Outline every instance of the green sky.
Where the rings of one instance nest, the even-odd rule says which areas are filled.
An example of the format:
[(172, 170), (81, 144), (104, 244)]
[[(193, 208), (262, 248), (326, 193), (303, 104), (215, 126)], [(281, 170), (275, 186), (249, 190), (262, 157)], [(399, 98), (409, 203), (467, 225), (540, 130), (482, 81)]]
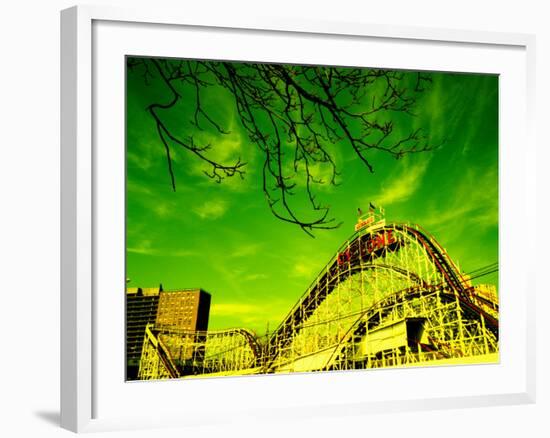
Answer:
[[(205, 95), (205, 106), (232, 132), (225, 137), (208, 130), (195, 133), (204, 141), (210, 141), (214, 158), (229, 161), (239, 154), (247, 164), (245, 179), (231, 178), (218, 184), (204, 175), (205, 165), (183, 149), (172, 148), (177, 191), (172, 192), (164, 148), (159, 140), (154, 121), (145, 109), (150, 103), (167, 101), (170, 93), (162, 83), (144, 79), (143, 75), (130, 73), (127, 79), (127, 274), (133, 287), (162, 285), (166, 289), (201, 287), (212, 294), (209, 329), (247, 327), (262, 335), (267, 327), (275, 328), (338, 248), (353, 232), (358, 206), (366, 210), (370, 202), (385, 207), (387, 221), (418, 223), (433, 235), (466, 273), (498, 261), (498, 80), (497, 76), (462, 74), (432, 74), (432, 87), (418, 98), (415, 117), (395, 116), (396, 128), (404, 133), (415, 127), (425, 127), (432, 144), (444, 143), (438, 150), (407, 156), (399, 160), (376, 152), (369, 156), (376, 170), (371, 174), (346, 144), (334, 144), (333, 154), (341, 174), (339, 187), (325, 186), (318, 191), (318, 197), (331, 207), (331, 215), (344, 223), (336, 230), (316, 231), (313, 239), (295, 226), (276, 219), (270, 212), (261, 189), (261, 151), (250, 141), (237, 120), (230, 95), (218, 92)], [(185, 120), (191, 110), (183, 104), (172, 109), (172, 120)], [(497, 284), (497, 275), (493, 274), (476, 281)]]

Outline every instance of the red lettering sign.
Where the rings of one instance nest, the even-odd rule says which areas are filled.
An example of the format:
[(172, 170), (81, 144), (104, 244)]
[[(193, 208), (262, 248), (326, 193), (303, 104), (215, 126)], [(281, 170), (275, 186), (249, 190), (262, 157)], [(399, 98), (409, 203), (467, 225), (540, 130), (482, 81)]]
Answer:
[[(392, 230), (386, 230), (370, 237), (366, 242), (359, 246), (359, 255), (363, 258), (375, 251), (383, 248), (396, 242), (398, 242)], [(344, 251), (338, 254), (337, 258), (337, 262), (339, 266), (340, 265), (351, 262), (351, 253), (349, 248)]]
[(396, 242), (396, 239), (394, 235), (393, 234), (393, 230), (388, 230), (386, 233), (387, 243), (388, 245), (392, 244)]

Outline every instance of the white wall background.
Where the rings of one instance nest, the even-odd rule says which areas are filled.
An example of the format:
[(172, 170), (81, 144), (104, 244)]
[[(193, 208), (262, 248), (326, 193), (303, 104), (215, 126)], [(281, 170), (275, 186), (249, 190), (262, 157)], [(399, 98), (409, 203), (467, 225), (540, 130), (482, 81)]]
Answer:
[[(2, 330), (0, 345), (0, 435), (8, 437), (67, 436), (71, 433), (58, 428), (59, 410), (59, 46), (59, 10), (73, 5), (73, 1), (57, 0), (46, 1), (29, 0), (22, 2), (4, 3), (0, 17), (0, 149), (0, 295), (0, 318)], [(543, 234), (549, 215), (547, 191), (550, 157), (545, 129), (549, 122), (550, 29), (544, 1), (529, 0), (509, 2), (490, 0), (460, 0), (446, 2), (431, 0), (354, 1), (350, 0), (302, 2), (295, 0), (275, 0), (270, 2), (155, 0), (154, 6), (221, 10), (230, 15), (256, 11), (259, 16), (267, 14), (336, 20), (396, 24), (533, 33), (537, 34), (537, 66), (538, 194), (538, 223), (539, 255), (527, 254), (537, 266), (539, 274), (537, 297), (538, 399), (535, 405), (376, 415), (341, 418), (313, 418), (305, 421), (229, 425), (223, 428), (206, 427), (192, 430), (171, 430), (111, 433), (107, 436), (252, 436), (371, 436), (375, 435), (416, 437), (549, 436), (550, 396), (549, 371), (550, 332), (547, 311), (550, 307), (544, 276), (550, 239)], [(150, 3), (145, 1), (95, 1), (99, 4), (137, 6)], [(532, 224), (525, 232), (536, 232)]]

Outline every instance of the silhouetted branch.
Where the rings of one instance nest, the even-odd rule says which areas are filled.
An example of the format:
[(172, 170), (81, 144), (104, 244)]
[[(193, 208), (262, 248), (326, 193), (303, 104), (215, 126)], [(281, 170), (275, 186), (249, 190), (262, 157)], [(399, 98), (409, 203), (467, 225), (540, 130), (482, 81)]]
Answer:
[[(169, 97), (159, 103), (154, 103), (146, 107), (155, 122), (160, 141), (165, 149), (172, 188), (177, 189), (172, 164), (171, 148), (179, 146), (209, 166), (205, 174), (217, 182), (236, 175), (243, 177), (245, 164), (240, 158), (231, 163), (219, 162), (212, 154), (215, 148), (210, 143), (202, 144), (194, 133), (183, 135), (171, 125), (169, 113), (182, 103), (193, 110), (188, 122), (200, 132), (208, 126), (221, 136), (230, 134), (223, 122), (205, 108), (202, 98), (209, 88), (229, 92), (233, 100), (235, 113), (251, 144), (256, 145), (263, 154), (262, 189), (268, 205), (274, 216), (283, 221), (295, 224), (312, 236), (315, 229), (330, 229), (340, 226), (329, 216), (330, 208), (317, 200), (316, 188), (322, 185), (338, 185), (339, 170), (332, 151), (336, 144), (347, 144), (370, 171), (374, 172), (371, 151), (381, 151), (397, 159), (407, 154), (431, 151), (433, 147), (422, 129), (416, 129), (403, 136), (397, 136), (392, 115), (399, 112), (414, 117), (413, 111), (418, 93), (424, 92), (431, 82), (429, 75), (374, 69), (307, 66), (129, 58), (128, 69), (141, 75), (147, 84), (156, 79), (165, 85)], [(298, 191), (304, 193), (310, 208), (317, 215), (312, 219), (307, 219), (298, 214), (292, 200)], [(317, 174), (319, 167), (325, 170), (326, 179)]]

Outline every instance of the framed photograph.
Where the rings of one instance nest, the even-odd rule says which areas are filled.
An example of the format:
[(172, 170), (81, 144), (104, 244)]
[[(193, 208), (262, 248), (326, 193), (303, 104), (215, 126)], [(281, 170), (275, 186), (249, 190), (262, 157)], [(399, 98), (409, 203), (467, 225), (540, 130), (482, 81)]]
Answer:
[(533, 105), (533, 36), (272, 19), (227, 22), (222, 18), (77, 6), (62, 12), (62, 427), (77, 431), (223, 422), (251, 416), (304, 416), (419, 408), (497, 405), (534, 402), (533, 277), (524, 255), (534, 244), (533, 236), (519, 231), (534, 221), (534, 147), (531, 125)]

